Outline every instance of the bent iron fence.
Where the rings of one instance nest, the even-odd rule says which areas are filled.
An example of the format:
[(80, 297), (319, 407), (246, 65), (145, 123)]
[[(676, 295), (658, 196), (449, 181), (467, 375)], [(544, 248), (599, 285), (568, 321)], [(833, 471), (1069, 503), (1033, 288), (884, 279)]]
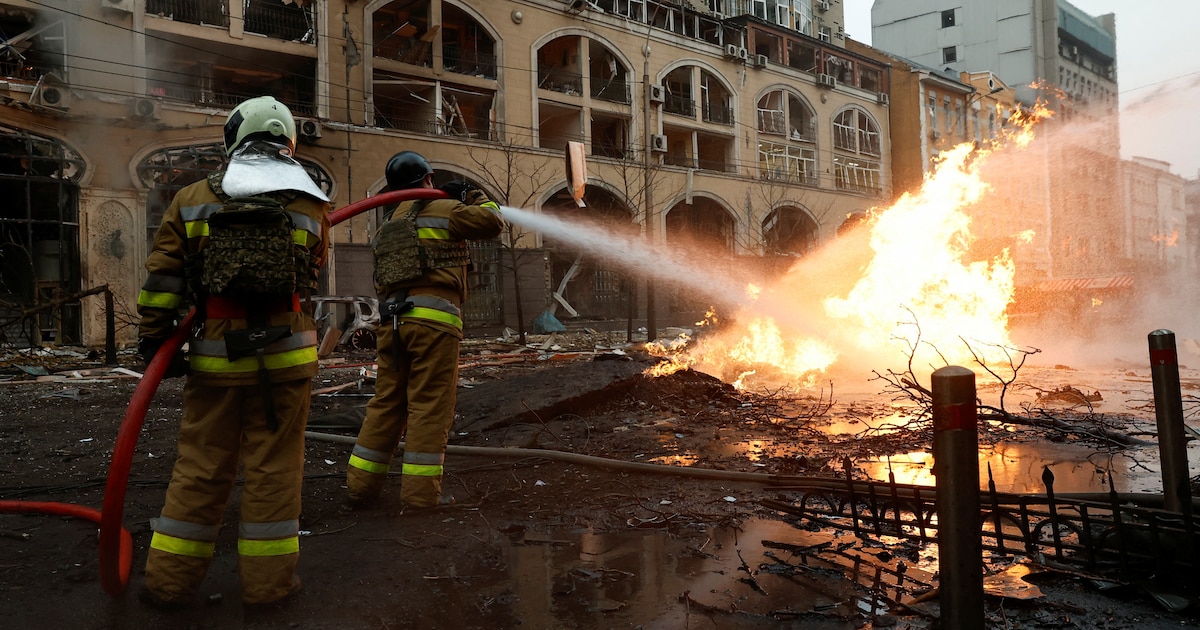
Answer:
[[(1200, 566), (1200, 530), (1188, 511), (1180, 513), (1149, 506), (1156, 495), (1121, 495), (1114, 490), (1110, 473), (1108, 493), (1056, 496), (1053, 486), (1054, 476), (1047, 466), (1043, 473), (1044, 495), (997, 493), (989, 466), (987, 491), (981, 492), (982, 548), (1003, 554), (1024, 554), (1039, 561), (1078, 566), (1089, 571), (1131, 573), (1161, 573)], [(838, 483), (772, 487), (777, 490), (794, 491), (799, 495), (791, 501), (761, 499), (759, 504), (821, 525), (852, 530), (857, 536), (884, 535), (922, 542), (936, 542), (938, 525), (935, 487), (894, 483), (894, 477), (887, 482), (852, 480), (846, 461), (847, 479)]]

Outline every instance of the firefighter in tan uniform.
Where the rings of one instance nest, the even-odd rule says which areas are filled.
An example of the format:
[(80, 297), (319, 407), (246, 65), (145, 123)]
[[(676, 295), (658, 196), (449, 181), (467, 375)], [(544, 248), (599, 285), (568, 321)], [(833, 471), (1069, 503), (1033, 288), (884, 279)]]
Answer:
[[(317, 274), (327, 254), (330, 203), (292, 155), (295, 148), (296, 126), (287, 107), (267, 96), (247, 100), (234, 109), (224, 127), (224, 143), (231, 162), (226, 169), (180, 190), (166, 211), (146, 263), (149, 275), (138, 297), (140, 350), (147, 363), (175, 328), (180, 310), (188, 300), (196, 306), (198, 327), (189, 339), (183, 415), (178, 440), (178, 453), (160, 517), (152, 520), (153, 531), (140, 600), (160, 608), (182, 607), (195, 599), (211, 560), (218, 533), (241, 463), (244, 475), (238, 530), (239, 573), (243, 602), (249, 605), (275, 603), (296, 590), (305, 430), (309, 412), (311, 379), (318, 371), (316, 325), (301, 301), (315, 289)], [(182, 352), (167, 375), (178, 375)]]
[[(462, 333), (461, 308), (467, 293), (468, 240), (495, 239), (504, 227), (499, 207), (482, 192), (461, 181), (441, 187), (451, 198), (403, 202), (391, 212), (375, 237), (375, 284), (381, 300), (381, 322), (377, 336), (378, 362), (375, 390), (347, 466), (348, 507), (357, 508), (371, 507), (382, 493), (398, 442), (405, 441), (401, 464), (400, 502), (405, 509), (434, 507), (440, 504), (444, 456), (455, 410), (459, 349)], [(433, 170), (421, 155), (406, 150), (390, 158), (385, 171), (389, 190), (433, 187)]]

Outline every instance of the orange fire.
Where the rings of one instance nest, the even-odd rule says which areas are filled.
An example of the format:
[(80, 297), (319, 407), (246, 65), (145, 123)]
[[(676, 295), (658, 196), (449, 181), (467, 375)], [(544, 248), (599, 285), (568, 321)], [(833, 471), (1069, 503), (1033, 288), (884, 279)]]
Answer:
[[(646, 374), (661, 375), (691, 367), (743, 387), (754, 382), (789, 382), (809, 386), (834, 369), (909, 365), (919, 375), (945, 365), (975, 365), (978, 360), (990, 363), (1005, 361), (1004, 348), (1011, 348), (1006, 310), (1013, 298), (1015, 266), (1007, 248), (985, 260), (972, 257), (971, 208), (992, 189), (980, 176), (989, 157), (996, 151), (1022, 150), (1032, 142), (1034, 123), (1050, 114), (1043, 108), (1012, 117), (1009, 134), (987, 149), (967, 142), (943, 153), (919, 192), (904, 195), (887, 209), (875, 209), (860, 227), (797, 263), (774, 285), (749, 287), (741, 310), (726, 314), (721, 326), (673, 348), (650, 348), (670, 358)], [(1027, 242), (1034, 236), (1029, 230), (1013, 236), (1013, 243)]]

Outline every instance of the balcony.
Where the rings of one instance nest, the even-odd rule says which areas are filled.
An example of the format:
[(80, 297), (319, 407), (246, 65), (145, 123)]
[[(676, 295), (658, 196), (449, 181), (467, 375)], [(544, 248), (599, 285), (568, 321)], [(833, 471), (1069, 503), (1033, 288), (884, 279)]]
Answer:
[(495, 80), (497, 72), (497, 64), (495, 55), (478, 52), (465, 51), (456, 46), (444, 46), (443, 51), (443, 66), (446, 71), (461, 74)]
[(620, 79), (600, 79), (592, 78), (590, 85), (590, 92), (592, 97), (601, 100), (623, 104), (631, 104), (631, 91), (628, 83)]
[[(316, 32), (313, 6), (304, 7), (297, 3), (283, 3), (276, 0), (243, 0), (243, 32), (261, 35), (274, 39), (312, 44), (316, 42)], [(185, 23), (226, 28), (230, 27), (230, 13), (229, 0), (146, 0), (146, 13)]]
[(703, 120), (707, 122), (733, 126), (733, 109), (729, 105), (722, 103), (705, 103), (703, 110)]
[(539, 79), (538, 88), (570, 95), (582, 95), (582, 74), (554, 67), (539, 67), (538, 73)]
[(667, 93), (664, 103), (664, 112), (695, 118), (695, 103), (693, 99), (686, 95)]

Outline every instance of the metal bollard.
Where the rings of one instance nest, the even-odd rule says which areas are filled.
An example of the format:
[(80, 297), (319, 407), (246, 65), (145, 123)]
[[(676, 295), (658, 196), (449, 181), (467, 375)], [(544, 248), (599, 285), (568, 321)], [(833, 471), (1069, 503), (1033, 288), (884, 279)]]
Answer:
[(1159, 329), (1149, 333), (1148, 339), (1152, 378), (1165, 509), (1177, 512), (1191, 512), (1191, 497), (1185, 436), (1183, 426), (1184, 421), (1175, 335), (1171, 330)]
[(949, 366), (936, 370), (932, 376), (932, 392), (934, 432), (933, 447), (938, 523), (939, 582), (942, 626), (958, 630), (982, 630), (984, 626), (982, 544), (975, 374), (969, 369), (958, 366)]

